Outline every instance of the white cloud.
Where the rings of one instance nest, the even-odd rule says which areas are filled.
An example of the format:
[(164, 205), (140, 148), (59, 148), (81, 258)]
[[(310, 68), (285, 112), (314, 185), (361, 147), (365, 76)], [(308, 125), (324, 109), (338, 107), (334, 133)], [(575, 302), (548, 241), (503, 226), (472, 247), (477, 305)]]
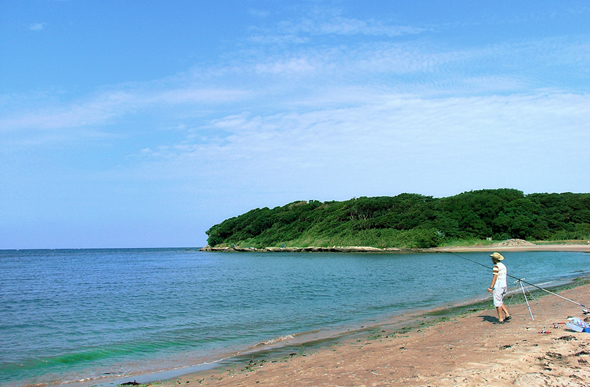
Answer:
[(254, 9), (250, 8), (249, 10), (248, 8), (248, 13), (252, 16), (259, 18), (265, 18), (269, 16), (271, 12), (267, 11), (258, 9)]
[(247, 97), (248, 93), (237, 89), (195, 88), (167, 88), (160, 90), (144, 90), (130, 89), (126, 91), (105, 91), (85, 100), (43, 109), (33, 113), (29, 112), (15, 114), (11, 117), (0, 118), (0, 131), (10, 131), (26, 129), (40, 130), (63, 129), (81, 127), (104, 124), (118, 117), (128, 114), (135, 114), (139, 111), (149, 109), (161, 109), (162, 103), (168, 106), (198, 104), (222, 104)]
[[(461, 175), (476, 187), (487, 182), (507, 182), (508, 186), (521, 187), (517, 180), (525, 175), (550, 178), (567, 175), (562, 169), (571, 163), (584, 163), (590, 161), (586, 149), (590, 142), (590, 96), (569, 94), (528, 95), (426, 99), (392, 95), (379, 103), (339, 109), (325, 109), (304, 113), (286, 113), (264, 116), (245, 114), (228, 116), (211, 122), (211, 126), (228, 133), (223, 142), (185, 143), (159, 149), (149, 156), (145, 175), (156, 170), (168, 178), (198, 177), (203, 183), (213, 176), (232, 176), (231, 183), (235, 188), (247, 186), (253, 175), (259, 181), (272, 181), (277, 176), (283, 176), (302, 186), (318, 183), (344, 185), (352, 193), (356, 184), (358, 192), (389, 188), (402, 181), (412, 181), (423, 177), (440, 183), (451, 174)], [(135, 176), (143, 175), (134, 171)]]
[(279, 59), (274, 61), (270, 61), (266, 63), (260, 63), (256, 64), (256, 71), (260, 73), (270, 73), (274, 74), (285, 73), (304, 73), (313, 72), (316, 67), (308, 58), (298, 57), (300, 58), (293, 58)]
[(281, 26), (283, 30), (294, 33), (301, 32), (314, 35), (356, 35), (379, 36), (393, 37), (405, 35), (418, 34), (427, 30), (425, 28), (421, 28), (409, 26), (390, 26), (375, 20), (369, 20), (365, 21), (352, 18), (337, 17), (325, 22), (317, 23), (312, 20), (304, 20), (298, 24), (293, 24), (289, 23)]
[(194, 89), (178, 89), (168, 90), (161, 92), (154, 93), (152, 96), (145, 99), (146, 104), (164, 103), (173, 105), (177, 104), (206, 103), (222, 103), (229, 102), (245, 98), (250, 94), (246, 91), (233, 89), (200, 88), (196, 88)]
[(368, 37), (384, 37), (388, 38), (409, 35), (416, 35), (430, 30), (430, 28), (404, 25), (393, 25), (385, 21), (373, 19), (363, 20), (342, 16), (340, 11), (333, 9), (321, 9), (317, 8), (307, 16), (296, 20), (285, 20), (277, 23), (274, 28), (251, 27), (252, 34), (249, 38), (249, 42), (264, 44), (308, 43), (316, 36), (341, 36), (348, 37), (356, 35)]
[[(328, 49), (309, 48), (270, 55), (264, 52), (248, 53), (241, 57), (218, 68), (196, 68), (193, 72), (142, 84), (121, 85), (69, 103), (41, 105), (39, 96), (34, 96), (36, 108), (29, 110), (22, 110), (26, 100), (22, 95), (16, 100), (9, 96), (0, 100), (5, 101), (0, 118), (0, 131), (18, 133), (21, 137), (28, 136), (26, 143), (35, 144), (44, 139), (60, 140), (77, 139), (81, 136), (105, 136), (108, 125), (119, 125), (122, 117), (156, 116), (161, 128), (171, 128), (186, 119), (191, 137), (186, 140), (217, 141), (227, 134), (221, 133), (217, 136), (194, 129), (203, 123), (190, 121), (191, 116), (223, 117), (231, 105), (231, 113), (247, 111), (256, 116), (269, 117), (277, 113), (285, 114), (328, 111), (340, 108), (355, 108), (382, 104), (394, 95), (412, 99), (418, 97), (424, 98), (517, 92), (524, 92), (535, 86), (534, 72), (495, 72), (496, 68), (510, 69), (517, 57), (536, 58), (543, 58), (543, 63), (534, 66), (546, 66), (554, 60), (560, 66), (578, 62), (565, 58), (573, 55), (573, 47), (588, 47), (588, 43), (582, 37), (568, 44), (564, 40), (546, 39), (534, 41), (513, 42), (491, 46), (459, 49), (436, 46), (422, 41), (411, 43), (362, 43), (349, 46), (335, 46)], [(33, 132), (41, 130), (55, 131), (55, 136), (42, 135), (35, 141)], [(560, 47), (559, 59), (550, 57), (551, 48)], [(264, 119), (266, 127), (286, 125), (289, 122), (276, 123)], [(275, 136), (270, 132), (265, 133), (266, 138)]]
[(306, 43), (310, 41), (310, 39), (306, 37), (297, 36), (296, 34), (263, 34), (259, 33), (251, 36), (247, 39), (252, 43), (261, 44), (275, 45), (286, 44), (301, 44)]
[(46, 23), (31, 23), (33, 24), (29, 24), (28, 29), (32, 31), (40, 31), (44, 29), (46, 25)]
[(383, 20), (369, 19), (364, 20), (343, 16), (341, 10), (316, 7), (307, 16), (295, 21), (288, 20), (278, 23), (277, 30), (282, 33), (321, 35), (346, 35), (344, 36), (357, 35), (395, 37), (397, 36), (418, 34), (428, 30), (427, 28), (414, 26), (393, 25)]

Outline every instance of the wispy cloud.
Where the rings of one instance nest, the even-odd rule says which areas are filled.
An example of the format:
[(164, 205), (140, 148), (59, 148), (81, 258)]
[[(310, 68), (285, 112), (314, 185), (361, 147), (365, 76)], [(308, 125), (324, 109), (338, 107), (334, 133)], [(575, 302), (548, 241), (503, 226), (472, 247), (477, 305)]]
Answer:
[[(555, 94), (429, 99), (403, 97), (394, 95), (378, 103), (347, 108), (329, 109), (304, 113), (287, 113), (264, 116), (254, 116), (247, 113), (229, 116), (212, 121), (201, 130), (219, 129), (226, 133), (223, 142), (192, 143), (186, 142), (143, 152), (150, 169), (157, 165), (159, 170), (167, 170), (166, 177), (207, 176), (202, 166), (211, 165), (219, 176), (236, 176), (232, 183), (247, 184), (241, 177), (254, 176), (263, 180), (283, 175), (302, 177), (313, 170), (314, 180), (319, 177), (335, 183), (350, 176), (366, 175), (367, 180), (378, 181), (380, 173), (392, 178), (405, 178), (427, 166), (431, 171), (429, 178), (435, 178), (435, 172), (441, 168), (450, 171), (458, 168), (465, 169), (464, 160), (470, 160), (469, 168), (474, 176), (487, 170), (510, 171), (517, 159), (519, 173), (530, 173), (563, 164), (559, 157), (578, 160), (587, 159), (585, 145), (590, 139), (590, 97), (583, 95)], [(551, 158), (540, 152), (548, 142), (554, 144)]]
[(28, 25), (28, 29), (32, 31), (40, 31), (44, 29), (46, 25), (46, 23), (33, 23)]
[[(555, 67), (561, 73), (568, 70), (580, 74), (588, 73), (579, 57), (590, 57), (590, 40), (586, 36), (514, 40), (481, 46), (456, 46), (440, 43), (434, 39), (407, 39), (403, 43), (388, 38), (402, 34), (419, 34), (427, 29), (420, 27), (400, 27), (375, 19), (361, 20), (345, 17), (339, 12), (312, 12), (304, 18), (276, 23), (267, 36), (288, 36), (313, 42), (314, 36), (331, 35), (345, 38), (329, 44), (293, 44), (271, 48), (254, 44), (227, 54), (213, 67), (196, 66), (189, 72), (141, 84), (126, 84), (109, 87), (103, 91), (68, 102), (56, 103), (59, 98), (48, 97), (45, 107), (37, 98), (34, 109), (22, 108), (26, 103), (21, 96), (19, 104), (1, 96), (0, 131), (20, 133), (29, 136), (36, 131), (64, 131), (60, 136), (43, 136), (43, 138), (68, 138), (67, 133), (97, 131), (107, 133), (109, 126), (118, 126), (122, 121), (146, 116), (157, 117), (158, 127), (148, 127), (144, 130), (156, 130), (184, 125), (190, 134), (182, 144), (149, 144), (151, 149), (167, 149), (157, 154), (170, 153), (177, 146), (188, 147), (196, 137), (201, 144), (208, 141), (228, 147), (234, 135), (222, 118), (231, 111), (231, 116), (248, 114), (258, 118), (264, 128), (293, 127), (294, 123), (283, 118), (280, 123), (276, 117), (289, 117), (293, 114), (308, 117), (335, 112), (348, 114), (356, 109), (363, 113), (370, 107), (381, 106), (378, 116), (392, 100), (407, 107), (410, 101), (461, 98), (510, 93), (535, 94), (534, 90), (567, 90), (562, 82), (558, 87), (536, 77), (538, 69)], [(363, 120), (341, 123), (341, 127), (366, 126), (373, 118), (359, 113)], [(383, 37), (383, 39), (348, 39), (350, 35)], [(262, 135), (265, 139), (278, 137), (271, 129)], [(338, 137), (328, 126), (321, 126), (321, 130)], [(202, 121), (210, 119), (212, 124), (206, 127)], [(304, 138), (303, 134), (292, 133), (297, 138)], [(243, 128), (255, 125), (251, 120)], [(204, 127), (204, 133), (194, 128)], [(219, 135), (211, 134), (220, 129)]]
[(178, 105), (187, 105), (196, 104), (203, 105), (220, 104), (244, 98), (248, 93), (240, 90), (205, 88), (173, 88), (160, 90), (139, 90), (135, 89), (125, 90), (105, 91), (87, 99), (37, 110), (33, 112), (27, 111), (14, 114), (6, 114), (0, 120), (0, 130), (5, 132), (25, 129), (38, 130), (64, 129), (104, 124), (116, 118), (128, 114), (136, 114), (147, 109), (162, 109), (162, 105), (168, 107)]
[(58, 129), (77, 127), (91, 125), (104, 122), (109, 119), (120, 114), (130, 102), (130, 96), (124, 93), (115, 93), (100, 96), (91, 100), (75, 102), (69, 105), (52, 108), (46, 108), (39, 111), (22, 113), (12, 118), (4, 118), (0, 119), (0, 131), (12, 131), (26, 129), (44, 130), (51, 129)]
[(405, 25), (395, 25), (382, 20), (371, 19), (365, 20), (343, 16), (339, 10), (333, 9), (315, 8), (308, 16), (295, 20), (285, 20), (280, 22), (272, 28), (252, 28), (250, 42), (268, 44), (299, 43), (308, 43), (313, 37), (330, 35), (341, 36), (357, 36), (394, 37), (419, 34), (429, 30), (431, 28)]
[(265, 18), (269, 16), (271, 12), (267, 11), (258, 9), (249, 8), (251, 9), (248, 9), (248, 13), (252, 16), (259, 18)]
[(372, 19), (360, 19), (344, 16), (342, 10), (334, 8), (314, 7), (308, 15), (308, 16), (296, 21), (284, 21), (278, 24), (278, 30), (285, 32), (296, 33), (302, 33), (314, 35), (356, 35), (379, 36), (394, 37), (404, 35), (418, 34), (427, 30), (426, 28), (414, 26), (398, 25), (384, 20)]
[(265, 63), (260, 63), (256, 64), (256, 71), (260, 73), (270, 73), (274, 74), (287, 73), (305, 73), (312, 72), (317, 68), (312, 62), (313, 58), (295, 57), (290, 58), (282, 58), (271, 60)]
[(314, 35), (356, 35), (379, 36), (393, 37), (405, 35), (416, 34), (426, 31), (428, 29), (410, 26), (402, 26), (388, 25), (383, 22), (372, 19), (368, 20), (361, 20), (339, 16), (335, 16), (326, 21), (321, 21), (310, 19), (304, 19), (298, 22), (281, 22), (278, 27), (279, 32), (296, 35), (300, 33)]

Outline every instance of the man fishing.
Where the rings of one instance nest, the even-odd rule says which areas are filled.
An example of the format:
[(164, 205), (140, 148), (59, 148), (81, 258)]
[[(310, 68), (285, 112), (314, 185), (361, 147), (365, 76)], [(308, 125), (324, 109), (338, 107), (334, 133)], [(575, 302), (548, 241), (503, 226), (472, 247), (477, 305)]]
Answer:
[(500, 253), (495, 252), (490, 255), (494, 264), (493, 271), (493, 278), (490, 286), (487, 290), (488, 292), (493, 293), (493, 301), (497, 311), (499, 322), (509, 321), (511, 317), (506, 307), (503, 302), (504, 295), (507, 293), (507, 268), (501, 261), (505, 259)]

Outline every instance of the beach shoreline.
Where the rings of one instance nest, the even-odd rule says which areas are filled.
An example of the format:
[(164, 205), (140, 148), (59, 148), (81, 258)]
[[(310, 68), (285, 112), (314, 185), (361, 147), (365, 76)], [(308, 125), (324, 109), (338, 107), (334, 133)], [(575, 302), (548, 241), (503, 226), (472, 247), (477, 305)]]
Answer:
[[(461, 306), (450, 313), (440, 308), (412, 317), (414, 322), (397, 320), (358, 330), (344, 339), (331, 341), (319, 346), (302, 346), (300, 350), (281, 355), (272, 352), (265, 356), (252, 356), (250, 360), (243, 357), (241, 364), (227, 365), (154, 383), (161, 386), (185, 385), (234, 386), (267, 385), (361, 386), (402, 385), (420, 386), (433, 385), (441, 386), (518, 385), (535, 386), (565, 384), (576, 386), (590, 384), (590, 345), (586, 346), (585, 333), (575, 333), (564, 328), (569, 316), (584, 318), (581, 307), (557, 297), (549, 295), (536, 299), (530, 306), (536, 320), (531, 320), (526, 304), (508, 305), (513, 317), (510, 323), (498, 324), (489, 300), (478, 303), (490, 305), (482, 307), (472, 303)], [(578, 287), (574, 281), (572, 289), (563, 290), (559, 294), (571, 299), (586, 302), (590, 294), (590, 285), (585, 281)]]
[(267, 252), (272, 253), (323, 252), (346, 253), (446, 253), (500, 251), (505, 252), (536, 251), (586, 252), (590, 252), (590, 241), (562, 241), (558, 242), (542, 241), (534, 243), (516, 239), (511, 239), (506, 241), (491, 243), (487, 245), (451, 246), (406, 249), (398, 248), (380, 248), (368, 246), (343, 246), (321, 247), (312, 246), (304, 247), (271, 247), (259, 248), (247, 247), (247, 248), (235, 246), (231, 247), (216, 247), (206, 246), (200, 249), (200, 251), (213, 252)]

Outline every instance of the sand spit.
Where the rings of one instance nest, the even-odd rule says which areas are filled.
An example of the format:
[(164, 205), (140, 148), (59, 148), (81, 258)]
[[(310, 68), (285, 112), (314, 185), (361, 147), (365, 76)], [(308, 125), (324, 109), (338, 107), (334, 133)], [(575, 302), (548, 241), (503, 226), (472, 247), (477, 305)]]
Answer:
[(365, 246), (353, 246), (341, 247), (337, 246), (329, 247), (312, 247), (314, 246), (306, 247), (274, 247), (258, 248), (251, 247), (247, 248), (237, 247), (215, 247), (205, 246), (199, 250), (202, 251), (231, 252), (285, 252), (289, 253), (300, 252), (390, 252), (413, 251), (411, 250), (404, 250), (396, 248), (387, 248), (383, 249)]
[(554, 244), (546, 242), (536, 244), (520, 239), (511, 239), (482, 246), (464, 246), (442, 247), (419, 249), (380, 248), (363, 246), (304, 247), (268, 247), (259, 249), (251, 247), (246, 248), (237, 246), (229, 247), (212, 247), (208, 245), (199, 250), (211, 252), (285, 252), (289, 253), (300, 252), (329, 252), (352, 253), (387, 253), (396, 252), (400, 253), (443, 252), (461, 252), (496, 251), (567, 251), (590, 252), (590, 241), (577, 241), (573, 242), (554, 243)]
[[(513, 317), (509, 323), (498, 324), (494, 310), (473, 311), (464, 316), (454, 317), (431, 324), (420, 325), (410, 330), (385, 325), (377, 326), (371, 333), (332, 345), (292, 354), (279, 358), (249, 361), (241, 365), (192, 374), (156, 384), (163, 386), (408, 386), (590, 386), (590, 333), (577, 333), (564, 328), (568, 316), (584, 317), (581, 307), (551, 295), (540, 298), (531, 304), (535, 319), (533, 322), (525, 304), (509, 306)], [(590, 303), (590, 284), (559, 293), (564, 296), (582, 303)]]

